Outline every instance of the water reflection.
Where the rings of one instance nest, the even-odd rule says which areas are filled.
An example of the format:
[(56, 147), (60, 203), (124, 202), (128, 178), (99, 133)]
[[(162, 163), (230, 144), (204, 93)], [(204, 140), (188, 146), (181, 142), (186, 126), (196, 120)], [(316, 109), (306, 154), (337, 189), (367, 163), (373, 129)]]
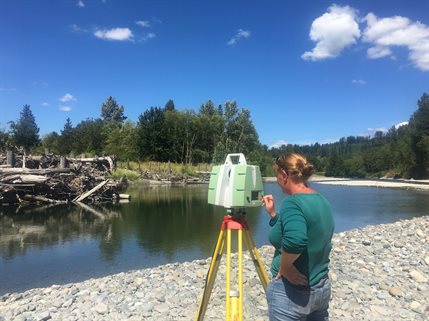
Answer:
[(97, 238), (100, 242), (100, 250), (105, 254), (106, 258), (110, 257), (114, 251), (115, 247), (111, 247), (112, 239), (114, 236), (112, 232), (115, 221), (122, 220), (122, 213), (116, 209), (99, 206), (95, 207), (90, 207), (86, 205), (79, 206), (74, 205), (52, 205), (48, 206), (16, 208), (12, 207), (0, 207), (0, 251), (2, 258), (9, 260), (19, 255), (24, 255), (30, 250), (49, 248), (53, 245), (67, 242), (79, 238)]
[[(225, 209), (207, 204), (207, 186), (189, 186), (185, 187), (164, 187), (130, 190), (133, 201), (123, 207), (126, 218), (124, 224), (127, 224), (128, 228), (133, 229), (138, 237), (138, 244), (147, 251), (153, 254), (161, 252), (170, 259), (177, 255), (177, 249), (196, 249), (202, 253), (211, 253), (217, 239), (222, 219), (226, 213)], [(250, 225), (258, 223), (250, 209), (247, 216)]]
[(113, 260), (121, 249), (123, 240), (135, 236), (140, 247), (151, 254), (158, 254), (161, 250), (167, 258), (172, 258), (177, 252), (177, 248), (190, 248), (196, 246), (201, 252), (206, 253), (212, 248), (213, 244), (207, 240), (217, 238), (222, 217), (226, 213), (223, 209), (208, 205), (206, 199), (207, 189), (201, 186), (179, 187), (164, 186), (153, 188), (144, 188), (136, 187), (128, 191), (131, 195), (133, 201), (127, 204), (111, 204), (102, 206), (74, 205), (64, 205), (20, 208), (6, 207), (0, 208), (0, 254), (5, 259), (11, 259), (18, 255), (25, 255), (28, 249), (41, 249), (54, 245), (78, 239), (90, 238), (95, 239), (99, 242), (100, 253), (103, 260)]

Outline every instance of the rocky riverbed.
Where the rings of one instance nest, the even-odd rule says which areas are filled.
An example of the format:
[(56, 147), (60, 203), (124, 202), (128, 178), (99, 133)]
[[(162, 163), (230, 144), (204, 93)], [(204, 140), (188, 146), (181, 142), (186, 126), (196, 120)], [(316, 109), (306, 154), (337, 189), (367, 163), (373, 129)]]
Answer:
[[(391, 224), (372, 226), (340, 233), (334, 236), (330, 276), (334, 285), (330, 307), (331, 320), (352, 321), (369, 320), (416, 321), (429, 319), (429, 215)], [(33, 289), (22, 293), (10, 293), (0, 297), (0, 321), (49, 320), (73, 321), (78, 320), (158, 320), (193, 320), (197, 311), (210, 261), (206, 259), (182, 263), (174, 263), (153, 268), (127, 272), (73, 284), (56, 285), (46, 288)], [(263, 290), (249, 257), (244, 255), (244, 320), (267, 321), (267, 306)], [(225, 287), (225, 263), (223, 258), (204, 320), (225, 320)], [(272, 254), (272, 247), (265, 246), (260, 249), (261, 258), (268, 270)]]

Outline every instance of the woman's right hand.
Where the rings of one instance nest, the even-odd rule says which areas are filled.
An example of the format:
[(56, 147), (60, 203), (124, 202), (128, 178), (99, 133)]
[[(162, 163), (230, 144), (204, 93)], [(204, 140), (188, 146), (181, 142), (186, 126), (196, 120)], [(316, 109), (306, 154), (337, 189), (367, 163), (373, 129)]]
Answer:
[(273, 218), (276, 214), (275, 209), (274, 207), (275, 203), (274, 199), (272, 195), (265, 195), (262, 199), (262, 205), (266, 207), (265, 208), (269, 215)]

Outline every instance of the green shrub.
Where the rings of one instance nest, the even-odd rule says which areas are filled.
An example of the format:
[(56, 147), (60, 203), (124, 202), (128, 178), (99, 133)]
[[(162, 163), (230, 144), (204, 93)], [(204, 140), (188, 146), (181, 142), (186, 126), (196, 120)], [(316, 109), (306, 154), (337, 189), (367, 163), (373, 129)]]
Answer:
[(116, 180), (118, 180), (123, 177), (130, 181), (136, 180), (140, 178), (140, 176), (138, 172), (125, 169), (121, 168), (118, 168), (112, 172), (111, 177)]

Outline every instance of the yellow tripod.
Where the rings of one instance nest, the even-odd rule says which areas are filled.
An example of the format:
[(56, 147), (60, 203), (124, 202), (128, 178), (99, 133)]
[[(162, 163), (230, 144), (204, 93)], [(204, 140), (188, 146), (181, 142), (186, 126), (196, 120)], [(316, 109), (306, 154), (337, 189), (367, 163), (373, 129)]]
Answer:
[[(202, 321), (204, 317), (213, 287), (218, 269), (220, 264), (221, 258), (225, 251), (225, 242), (226, 245), (226, 321), (241, 321), (243, 316), (243, 304), (242, 259), (242, 249), (243, 231), (244, 233), (244, 240), (249, 251), (252, 260), (254, 264), (260, 280), (265, 292), (268, 281), (268, 277), (266, 273), (260, 257), (249, 231), (248, 225), (243, 215), (244, 212), (239, 210), (238, 214), (225, 216), (222, 222), (218, 240), (212, 258), (209, 270), (207, 276), (202, 298), (199, 307), (198, 313), (195, 319), (197, 321)], [(237, 231), (238, 249), (238, 289), (235, 291), (231, 291), (231, 237), (232, 231)]]

